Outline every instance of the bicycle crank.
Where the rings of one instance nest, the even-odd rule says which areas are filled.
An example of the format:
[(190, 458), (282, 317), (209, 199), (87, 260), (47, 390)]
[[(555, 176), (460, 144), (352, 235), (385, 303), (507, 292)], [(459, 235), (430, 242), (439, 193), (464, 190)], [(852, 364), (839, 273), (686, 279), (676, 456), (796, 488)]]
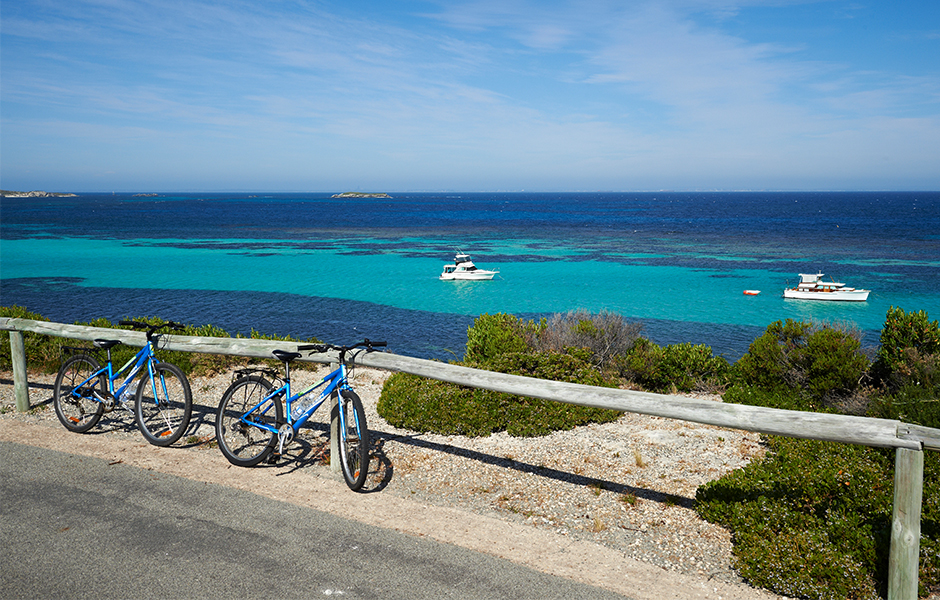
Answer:
[(271, 454), (269, 461), (270, 464), (276, 464), (278, 459), (283, 453), (285, 445), (289, 444), (292, 441), (294, 434), (292, 427), (288, 424), (282, 424), (278, 430), (278, 438), (279, 440), (277, 452)]

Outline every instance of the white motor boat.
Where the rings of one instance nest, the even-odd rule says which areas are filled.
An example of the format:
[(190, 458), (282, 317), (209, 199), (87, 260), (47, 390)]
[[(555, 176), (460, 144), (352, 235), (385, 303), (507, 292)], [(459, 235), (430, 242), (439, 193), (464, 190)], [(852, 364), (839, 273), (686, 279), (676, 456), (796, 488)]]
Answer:
[(866, 301), (870, 293), (870, 290), (851, 288), (842, 283), (822, 281), (823, 273), (805, 274), (800, 273), (800, 283), (795, 287), (784, 289), (784, 298), (807, 300), (845, 301)]
[(491, 280), (499, 271), (481, 269), (477, 268), (471, 260), (469, 255), (458, 251), (456, 255), (453, 263), (445, 264), (440, 280), (468, 280), (472, 281)]

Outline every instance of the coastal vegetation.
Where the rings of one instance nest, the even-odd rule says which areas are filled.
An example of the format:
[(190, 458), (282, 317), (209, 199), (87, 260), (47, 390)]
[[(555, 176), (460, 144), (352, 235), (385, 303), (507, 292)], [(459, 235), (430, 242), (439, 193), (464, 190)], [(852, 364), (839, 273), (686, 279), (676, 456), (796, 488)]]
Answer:
[[(462, 365), (547, 379), (667, 393), (694, 391), (722, 394), (722, 401), (794, 410), (840, 413), (894, 419), (940, 429), (940, 325), (923, 311), (909, 312), (893, 307), (887, 313), (877, 353), (865, 354), (858, 331), (833, 325), (789, 320), (771, 323), (734, 365), (702, 345), (682, 344), (660, 346), (642, 336), (642, 326), (610, 313), (572, 312), (536, 322), (505, 314), (481, 315), (469, 329)], [(885, 596), (892, 520), (894, 454), (892, 450), (764, 435), (766, 456), (698, 489), (695, 506), (702, 517), (725, 527), (732, 533), (734, 568), (753, 585), (798, 599), (872, 599)], [(614, 421), (620, 413), (496, 393), (398, 373), (387, 378), (377, 409), (390, 424), (418, 431), (478, 437), (503, 430), (514, 436), (538, 436), (584, 424)], [(936, 452), (925, 452), (919, 579), (921, 597), (940, 590), (940, 458)], [(29, 368), (55, 373), (61, 361), (60, 339), (25, 333), (24, 340)], [(169, 352), (166, 358), (190, 373), (212, 374), (247, 359)], [(0, 316), (45, 320), (21, 307), (0, 308)], [(186, 335), (230, 337), (218, 327), (188, 327)], [(0, 338), (0, 369), (10, 369), (8, 334)], [(317, 341), (267, 336), (253, 330), (249, 336), (302, 342)], [(103, 319), (84, 324), (116, 328)]]

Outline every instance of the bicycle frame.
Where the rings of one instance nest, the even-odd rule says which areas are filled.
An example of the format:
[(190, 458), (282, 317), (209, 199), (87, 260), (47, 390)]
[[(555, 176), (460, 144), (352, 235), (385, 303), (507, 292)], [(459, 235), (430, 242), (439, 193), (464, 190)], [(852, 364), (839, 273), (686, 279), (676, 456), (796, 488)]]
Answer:
[[(262, 417), (267, 415), (281, 394), (286, 398), (285, 405), (286, 419), (295, 434), (299, 429), (319, 408), (334, 392), (350, 389), (347, 379), (347, 373), (345, 364), (341, 364), (338, 368), (322, 378), (319, 382), (315, 383), (296, 395), (291, 395), (291, 386), (289, 376), (285, 378), (283, 385), (269, 393), (262, 400), (240, 417), (241, 422), (277, 434), (280, 428), (255, 420), (250, 420), (245, 416), (255, 414), (256, 409)], [(322, 389), (314, 403), (295, 419), (292, 415), (295, 402), (322, 387)], [(339, 401), (339, 408), (341, 423), (345, 416), (343, 403)]]
[[(108, 390), (102, 390), (115, 399), (120, 399), (122, 394), (126, 391), (146, 363), (148, 375), (151, 385), (155, 385), (153, 364), (156, 360), (151, 342), (149, 342), (120, 368), (114, 372), (110, 348), (107, 351), (107, 361), (105, 365), (83, 381), (71, 391), (71, 395), (80, 395), (80, 391), (86, 389), (86, 385), (93, 389), (97, 384), (97, 378), (103, 374), (107, 375)], [(125, 373), (127, 373), (122, 384), (115, 390), (115, 381)], [(100, 403), (106, 400), (93, 395), (94, 399)]]

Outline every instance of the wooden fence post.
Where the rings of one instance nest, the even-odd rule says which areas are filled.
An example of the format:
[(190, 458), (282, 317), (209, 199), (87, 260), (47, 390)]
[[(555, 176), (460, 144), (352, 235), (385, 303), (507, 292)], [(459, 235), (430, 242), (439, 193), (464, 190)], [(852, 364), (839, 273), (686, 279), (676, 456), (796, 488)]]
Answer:
[[(339, 389), (337, 389), (330, 399), (330, 413), (331, 417), (330, 430), (330, 464), (331, 472), (336, 473), (341, 473), (341, 459), (339, 447), (340, 426), (339, 417), (339, 409), (338, 405), (339, 399)], [(331, 372), (339, 367), (338, 363), (330, 363), (329, 368)]]
[(888, 600), (916, 600), (918, 595), (920, 525), (923, 485), (924, 453), (920, 451), (903, 448), (896, 448), (895, 485), (888, 578)]
[(25, 412), (29, 410), (29, 401), (28, 382), (25, 351), (23, 337), (21, 331), (10, 331), (11, 358), (13, 370), (15, 403), (17, 412)]

